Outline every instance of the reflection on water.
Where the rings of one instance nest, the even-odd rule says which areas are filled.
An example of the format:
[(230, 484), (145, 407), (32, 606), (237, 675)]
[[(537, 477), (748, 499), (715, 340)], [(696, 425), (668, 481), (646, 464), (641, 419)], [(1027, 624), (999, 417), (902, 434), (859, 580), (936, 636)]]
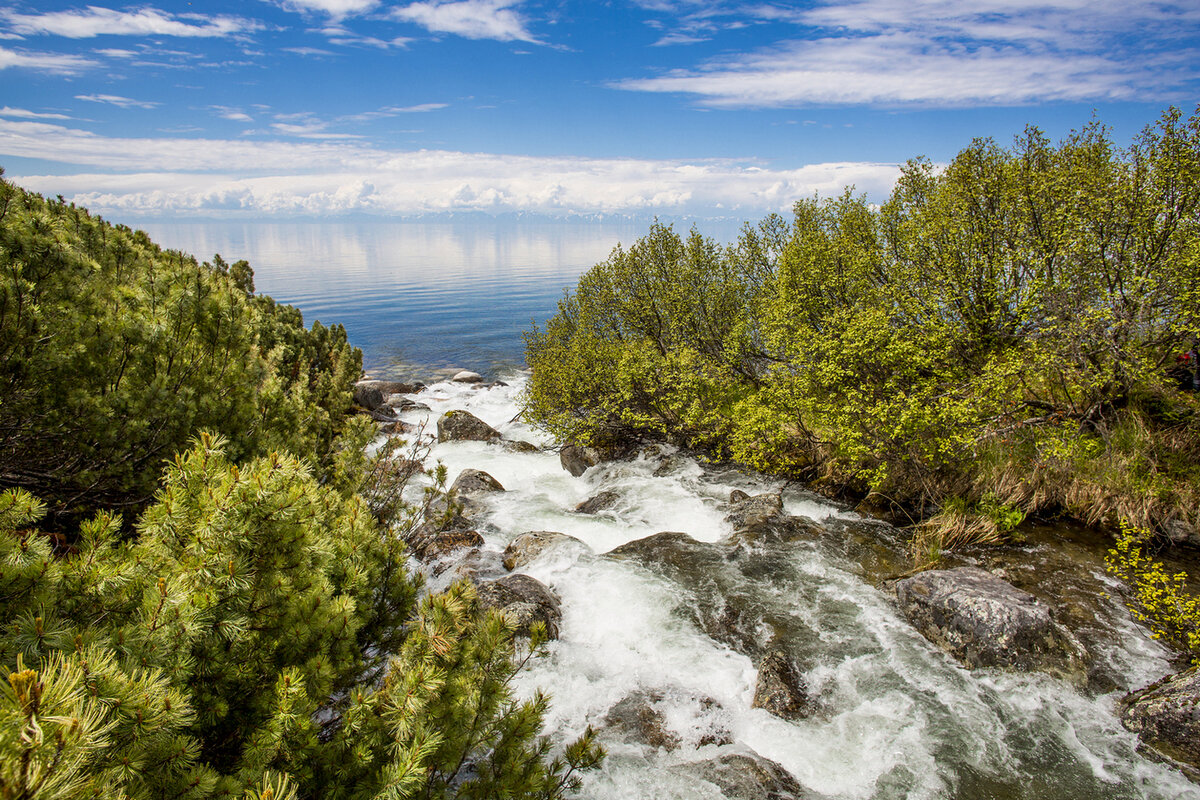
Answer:
[(552, 315), (565, 288), (573, 287), (580, 273), (606, 257), (618, 242), (628, 245), (646, 232), (644, 226), (602, 223), (522, 223), (487, 221), (464, 223), (361, 222), (357, 223), (164, 223), (141, 225), (162, 246), (189, 252), (204, 260), (219, 252), (229, 263), (244, 257), (253, 265), (257, 290), (302, 309), (306, 322), (343, 323), (352, 343), (364, 350), (364, 367), (376, 377), (406, 378), (465, 367), (492, 374), (523, 363), (521, 332)]

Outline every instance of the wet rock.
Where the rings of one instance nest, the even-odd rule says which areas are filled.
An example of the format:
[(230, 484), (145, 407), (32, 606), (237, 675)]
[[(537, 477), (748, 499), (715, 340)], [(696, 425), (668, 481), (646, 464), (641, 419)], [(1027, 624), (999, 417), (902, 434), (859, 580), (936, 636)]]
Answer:
[(516, 453), (533, 453), (540, 452), (540, 448), (529, 442), (518, 440), (503, 440), (501, 444), (505, 451)]
[(384, 406), (398, 411), (424, 409), (428, 409), (426, 405), (418, 402), (403, 394), (392, 394), (384, 398)]
[(630, 694), (612, 707), (605, 718), (605, 725), (626, 740), (670, 751), (677, 749), (682, 742), (681, 738), (667, 727), (665, 715), (655, 706), (664, 699), (661, 692), (640, 692)]
[(764, 494), (749, 496), (738, 490), (731, 493), (731, 508), (725, 519), (733, 528), (733, 540), (738, 541), (752, 541), (770, 538), (787, 541), (807, 536), (814, 536), (820, 533), (819, 527), (804, 519), (784, 514), (781, 495), (775, 494)]
[[(733, 743), (727, 720), (719, 703), (712, 697), (673, 693), (669, 696), (658, 690), (639, 690), (628, 695), (610, 709), (604, 721), (606, 732), (623, 740), (671, 751), (678, 749), (688, 738), (687, 745), (701, 747), (708, 745), (724, 746)], [(677, 714), (686, 707), (693, 719), (686, 723), (686, 735), (681, 735), (669, 727), (663, 707), (672, 706)]]
[(377, 386), (375, 381), (361, 381), (355, 384), (353, 392), (353, 401), (360, 406), (369, 410), (375, 410), (384, 404), (384, 396), (381, 390)]
[(459, 498), (506, 491), (504, 487), (492, 476), (484, 471), (472, 469), (466, 469), (461, 472), (450, 487), (450, 494)]
[(594, 514), (604, 510), (612, 508), (621, 499), (621, 495), (617, 491), (606, 490), (580, 503), (573, 508), (574, 513), (585, 514)]
[(787, 719), (797, 719), (807, 717), (812, 709), (805, 679), (794, 663), (781, 652), (775, 651), (763, 658), (758, 667), (758, 677), (752, 707), (761, 708), (777, 716)]
[(530, 563), (547, 550), (565, 546), (577, 547), (590, 553), (590, 548), (578, 539), (563, 533), (548, 531), (529, 531), (519, 535), (510, 542), (504, 551), (503, 564), (506, 569), (512, 570)]
[(451, 379), (452, 382), (465, 383), (482, 383), (484, 378), (478, 373), (464, 370), (457, 373)]
[(433, 522), (424, 522), (412, 531), (405, 539), (410, 551), (418, 559), (424, 562), (429, 562), (442, 558), (455, 551), (484, 545), (483, 537), (476, 531), (468, 528), (453, 528), (441, 529)]
[(528, 636), (532, 625), (537, 622), (543, 622), (549, 639), (558, 639), (562, 616), (559, 599), (553, 591), (532, 577), (521, 574), (513, 574), (497, 580), (481, 584), (478, 588), (479, 600), (484, 607), (496, 609), (506, 614), (515, 623), (517, 635)]
[(500, 554), (490, 550), (474, 548), (446, 566), (454, 568), (451, 574), (452, 580), (465, 579), (477, 586), (487, 581), (494, 580), (504, 575), (504, 569), (500, 559)]
[(595, 448), (572, 444), (567, 444), (560, 449), (560, 463), (572, 476), (579, 477), (589, 468), (598, 464), (604, 459), (601, 451)]
[(1053, 618), (1049, 608), (1032, 595), (1020, 590), (990, 573), (974, 567), (961, 567), (956, 569), (927, 571), (897, 582), (895, 588), (901, 610), (918, 631), (969, 668), (996, 667), (1023, 671), (1040, 670), (1076, 681), (1086, 679), (1085, 653), (1076, 638)]
[(437, 422), (438, 442), (459, 441), (494, 441), (501, 438), (500, 433), (472, 414), (464, 410), (452, 410), (443, 415)]
[(697, 777), (718, 787), (727, 800), (813, 800), (819, 796), (803, 787), (780, 765), (753, 752), (731, 753), (714, 759), (675, 766), (670, 770), (691, 777)]
[(398, 420), (378, 423), (378, 428), (381, 433), (388, 435), (398, 435), (415, 432), (416, 428), (412, 425)]
[(1192, 780), (1200, 783), (1200, 667), (1193, 668), (1167, 677), (1122, 699), (1119, 705), (1119, 715), (1125, 727), (1139, 734), (1140, 748), (1148, 750), (1148, 754), (1174, 765)]
[(382, 406), (390, 395), (418, 393), (424, 389), (424, 384), (366, 379), (355, 383), (353, 396), (354, 402), (365, 408), (373, 410)]

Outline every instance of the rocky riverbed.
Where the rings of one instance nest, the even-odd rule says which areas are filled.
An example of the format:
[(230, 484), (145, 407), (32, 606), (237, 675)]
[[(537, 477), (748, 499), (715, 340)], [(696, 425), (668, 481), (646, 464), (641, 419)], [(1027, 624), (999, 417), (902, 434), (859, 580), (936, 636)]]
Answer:
[(411, 546), (434, 588), (464, 577), (476, 582), (482, 602), (507, 611), (525, 632), (538, 625), (552, 638), (546, 656), (520, 677), (522, 692), (542, 688), (553, 694), (549, 731), (565, 741), (590, 724), (600, 730), (611, 755), (603, 769), (587, 778), (584, 795), (601, 798), (1165, 798), (1200, 797), (1188, 761), (1199, 762), (1195, 672), (1170, 681), (1182, 666), (1129, 617), (1103, 567), (1104, 538), (1074, 529), (1037, 529), (1023, 545), (956, 554), (933, 571), (911, 575), (902, 532), (794, 487), (738, 469), (703, 464), (668, 446), (647, 447), (614, 462), (597, 453), (560, 447), (518, 421), (521, 375), (494, 385), (468, 374), (432, 386), (365, 384), (357, 395), (388, 430), (410, 436), (422, 428), (454, 483), (454, 506), (439, 506), (412, 536)]

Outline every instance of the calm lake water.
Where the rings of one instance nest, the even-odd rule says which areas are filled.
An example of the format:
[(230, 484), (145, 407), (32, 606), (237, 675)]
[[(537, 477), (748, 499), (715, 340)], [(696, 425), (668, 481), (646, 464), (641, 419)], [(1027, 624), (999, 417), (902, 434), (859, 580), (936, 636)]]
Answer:
[(552, 316), (567, 287), (574, 287), (579, 275), (606, 257), (619, 242), (628, 245), (647, 232), (645, 225), (597, 223), (523, 223), (486, 221), (465, 223), (360, 222), (354, 223), (166, 223), (139, 225), (160, 245), (189, 252), (204, 260), (219, 252), (229, 263), (244, 257), (253, 265), (257, 290), (302, 309), (306, 322), (343, 323), (353, 344), (363, 349), (365, 369), (375, 377), (431, 377), (459, 368), (495, 374), (523, 364), (522, 332)]

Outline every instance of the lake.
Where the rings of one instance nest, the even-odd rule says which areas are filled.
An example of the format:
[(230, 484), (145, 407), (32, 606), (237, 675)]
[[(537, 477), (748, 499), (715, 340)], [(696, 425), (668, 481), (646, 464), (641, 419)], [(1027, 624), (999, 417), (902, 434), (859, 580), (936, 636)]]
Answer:
[[(189, 252), (206, 261), (216, 252), (231, 263), (245, 257), (254, 269), (257, 290), (302, 309), (306, 322), (343, 323), (352, 343), (364, 351), (364, 369), (374, 376), (400, 379), (434, 377), (459, 368), (494, 374), (523, 365), (522, 332), (552, 316), (565, 288), (573, 288), (580, 274), (606, 257), (618, 243), (630, 244), (648, 231), (644, 224), (496, 221), (457, 222), (153, 223), (139, 225), (160, 245)], [(729, 239), (735, 227), (723, 222), (713, 236)]]

